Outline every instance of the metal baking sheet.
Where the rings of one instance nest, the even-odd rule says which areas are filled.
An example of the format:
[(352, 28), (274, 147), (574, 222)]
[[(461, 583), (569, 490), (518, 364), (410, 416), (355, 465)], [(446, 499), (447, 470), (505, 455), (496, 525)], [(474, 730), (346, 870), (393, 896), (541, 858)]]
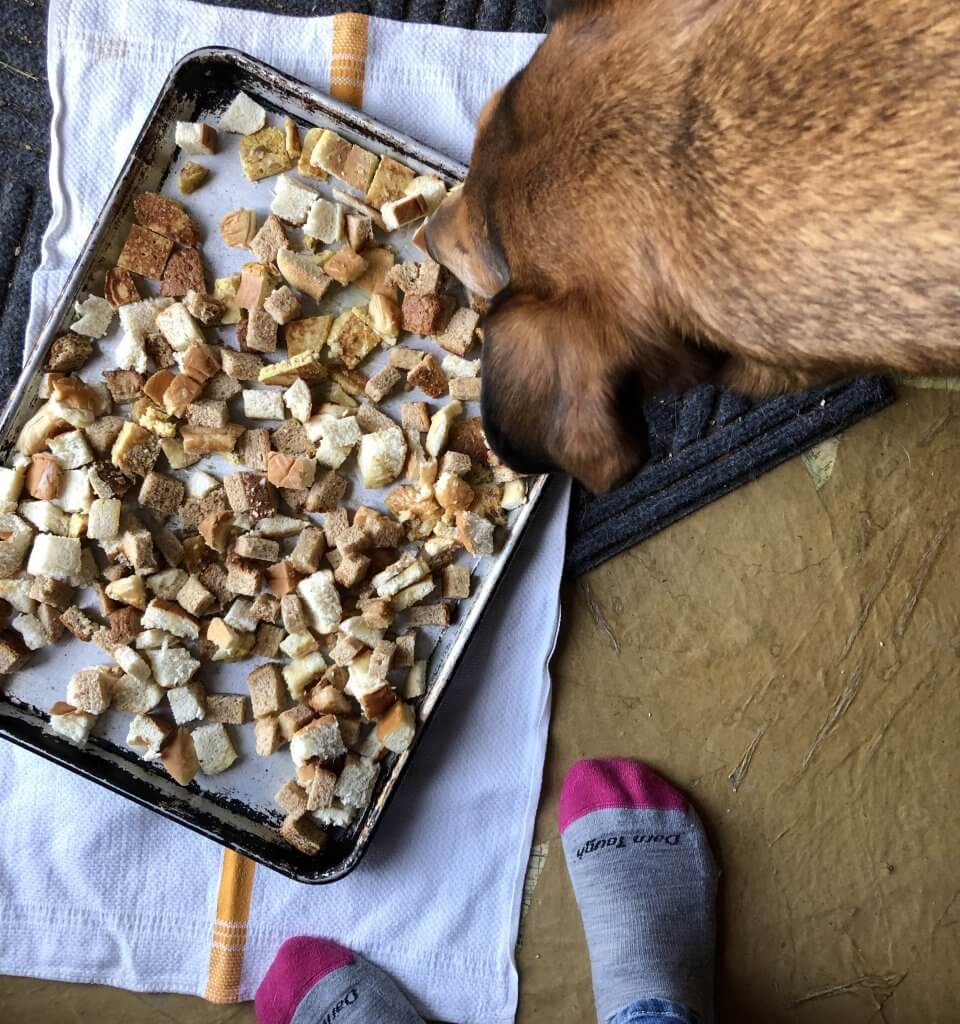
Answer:
[[(26, 668), (0, 682), (0, 735), (294, 879), (321, 884), (342, 878), (359, 862), (426, 726), (448, 686), (470, 638), (542, 494), (546, 478), (530, 480), (527, 504), (512, 513), (498, 552), (492, 558), (466, 560), (473, 574), (472, 597), (455, 605), (455, 622), (445, 630), (420, 629), (417, 658), (429, 658), (428, 690), (418, 705), (420, 728), (412, 749), (385, 762), (371, 806), (349, 830), (334, 830), (325, 852), (308, 858), (283, 842), (276, 831), (282, 816), (271, 798), (294, 770), (286, 747), (268, 759), (255, 755), (253, 726), (228, 727), (241, 757), (228, 771), (213, 777), (199, 776), (187, 789), (175, 784), (162, 769), (143, 762), (124, 743), (130, 716), (111, 711), (100, 717), (89, 744), (80, 749), (45, 731), (47, 707), (64, 698), (69, 675), (78, 668), (110, 661), (98, 647), (65, 637), (54, 646), (34, 654)], [(102, 294), (104, 275), (115, 263), (132, 219), (132, 200), (140, 191), (159, 191), (183, 202), (201, 228), (207, 279), (239, 272), (245, 254), (222, 243), (217, 226), (225, 212), (240, 206), (256, 210), (259, 222), (268, 213), (276, 177), (252, 184), (242, 174), (238, 151), (240, 136), (220, 134), (220, 152), (214, 157), (193, 157), (211, 168), (211, 181), (190, 197), (180, 196), (175, 179), (185, 157), (174, 144), (175, 123), (179, 120), (217, 122), (220, 113), (240, 89), (266, 107), (273, 125), (289, 114), (302, 128), (324, 126), (373, 151), (390, 154), (419, 172), (438, 175), (450, 185), (464, 178), (466, 168), (239, 51), (210, 47), (188, 55), (173, 69), (0, 418), (0, 457), (8, 461), (19, 429), (40, 403), (37, 394), (45, 356), (54, 338), (72, 323), (74, 301), (88, 293)], [(253, 662), (204, 664), (197, 676), (211, 693), (248, 693), (244, 680)], [(113, 328), (81, 375), (92, 382), (114, 364), (112, 354), (121, 334), (115, 318)], [(351, 457), (342, 469), (352, 483), (345, 503), (383, 508), (383, 492), (363, 492)], [(366, 293), (350, 287), (304, 311), (332, 313), (363, 301)], [(422, 258), (405, 229), (385, 237), (401, 258)], [(219, 477), (237, 467), (211, 458), (197, 463)], [(378, 351), (362, 367), (369, 374), (385, 363), (388, 352)], [(380, 406), (397, 420), (400, 394)], [(443, 353), (434, 344), (415, 338), (408, 346)], [(331, 182), (306, 181), (329, 197)], [(77, 602), (83, 607), (96, 607), (91, 591)], [(234, 410), (232, 420), (262, 427), (265, 421), (248, 422)], [(217, 339), (232, 342), (233, 328), (225, 328)], [(470, 403), (464, 415), (480, 414)]]

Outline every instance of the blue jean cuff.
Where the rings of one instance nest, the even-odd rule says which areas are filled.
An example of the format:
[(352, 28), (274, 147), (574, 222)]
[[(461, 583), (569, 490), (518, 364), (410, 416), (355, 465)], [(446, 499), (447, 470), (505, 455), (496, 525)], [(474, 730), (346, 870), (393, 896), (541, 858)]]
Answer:
[(640, 1000), (626, 1007), (610, 1020), (609, 1024), (702, 1024), (699, 1015), (687, 1007), (671, 1001), (657, 998), (649, 998)]

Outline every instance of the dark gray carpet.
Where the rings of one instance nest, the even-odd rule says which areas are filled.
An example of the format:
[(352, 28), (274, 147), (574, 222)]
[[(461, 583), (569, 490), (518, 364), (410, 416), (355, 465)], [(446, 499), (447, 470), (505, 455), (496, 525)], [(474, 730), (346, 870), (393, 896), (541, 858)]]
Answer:
[[(758, 402), (704, 388), (678, 397), (650, 403), (647, 409), (654, 460), (634, 481), (612, 494), (597, 499), (578, 492), (571, 524), (568, 572), (579, 573), (588, 569), (892, 401), (892, 389), (883, 381), (859, 381), (850, 385)], [(48, 135), (51, 112), (45, 77), (46, 0), (0, 0), (0, 275), (0, 396), (6, 397), (17, 378), (29, 305), (31, 276), (39, 261), (40, 239), (50, 213), (47, 185)], [(545, 23), (536, 0), (284, 0), (215, 0), (217, 5), (256, 9), (302, 16), (326, 15), (351, 10), (383, 17), (487, 30), (542, 31)]]

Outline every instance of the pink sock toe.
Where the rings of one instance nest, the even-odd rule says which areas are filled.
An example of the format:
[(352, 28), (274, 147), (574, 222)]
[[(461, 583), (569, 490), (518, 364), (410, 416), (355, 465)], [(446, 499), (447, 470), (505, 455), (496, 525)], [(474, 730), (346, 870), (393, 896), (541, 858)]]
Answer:
[(595, 810), (614, 809), (687, 810), (687, 802), (681, 793), (641, 762), (623, 758), (581, 760), (573, 765), (566, 775), (561, 792), (559, 812), (559, 826), (561, 834), (576, 820)]
[(352, 951), (329, 940), (307, 936), (296, 936), (283, 943), (256, 993), (255, 1007), (258, 1024), (288, 1024), (302, 999), (316, 983), (334, 971), (353, 962), (354, 958)]

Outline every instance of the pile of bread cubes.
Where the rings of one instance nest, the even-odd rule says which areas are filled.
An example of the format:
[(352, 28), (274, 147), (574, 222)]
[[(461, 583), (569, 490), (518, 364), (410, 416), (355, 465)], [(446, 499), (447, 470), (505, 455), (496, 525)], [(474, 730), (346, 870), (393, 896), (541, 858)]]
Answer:
[[(498, 462), (464, 404), (480, 398), (481, 303), (463, 293), (430, 258), (400, 263), (382, 234), (409, 226), (418, 245), (424, 221), (446, 195), (444, 183), (351, 143), (330, 130), (269, 125), (265, 109), (241, 92), (218, 123), (178, 123), (176, 142), (191, 158), (180, 169), (180, 192), (191, 194), (212, 178), (201, 158), (217, 153), (220, 132), (238, 133), (241, 164), (249, 181), (275, 178), (270, 213), (263, 222), (248, 208), (225, 212), (222, 239), (238, 250), (239, 273), (208, 283), (197, 224), (181, 203), (156, 193), (140, 193), (117, 265), (107, 270), (103, 291), (76, 304), (77, 321), (51, 345), (40, 388), (41, 406), (22, 427), (10, 465), (0, 469), (0, 592), (10, 622), (0, 635), (0, 673), (11, 673), (66, 633), (101, 650), (110, 660), (75, 672), (50, 713), (50, 730), (73, 743), (85, 744), (99, 716), (111, 711), (131, 715), (127, 743), (181, 784), (227, 770), (238, 758), (230, 729), (253, 728), (257, 754), (267, 758), (286, 745), (295, 772), (275, 796), (284, 816), (280, 834), (304, 854), (322, 851), (330, 828), (351, 826), (369, 803), (385, 756), (406, 751), (416, 734), (416, 702), (426, 692), (428, 647), (451, 621), (452, 602), (471, 593), (471, 564), (494, 552), (508, 512), (526, 501), (525, 481)], [(246, 694), (207, 693), (202, 679), (204, 661), (250, 661)], [(117, 317), (123, 330), (100, 381), (81, 373)], [(356, 285), (365, 301), (335, 315), (322, 308), (345, 286)], [(352, 475), (359, 475), (368, 504), (346, 505)], [(390, 395), (404, 392), (399, 421), (377, 407)], [(405, 334), (435, 339), (435, 354), (404, 345)], [(361, 368), (381, 348), (389, 352), (386, 364), (371, 376)], [(314, 185), (329, 179), (329, 199)]]

